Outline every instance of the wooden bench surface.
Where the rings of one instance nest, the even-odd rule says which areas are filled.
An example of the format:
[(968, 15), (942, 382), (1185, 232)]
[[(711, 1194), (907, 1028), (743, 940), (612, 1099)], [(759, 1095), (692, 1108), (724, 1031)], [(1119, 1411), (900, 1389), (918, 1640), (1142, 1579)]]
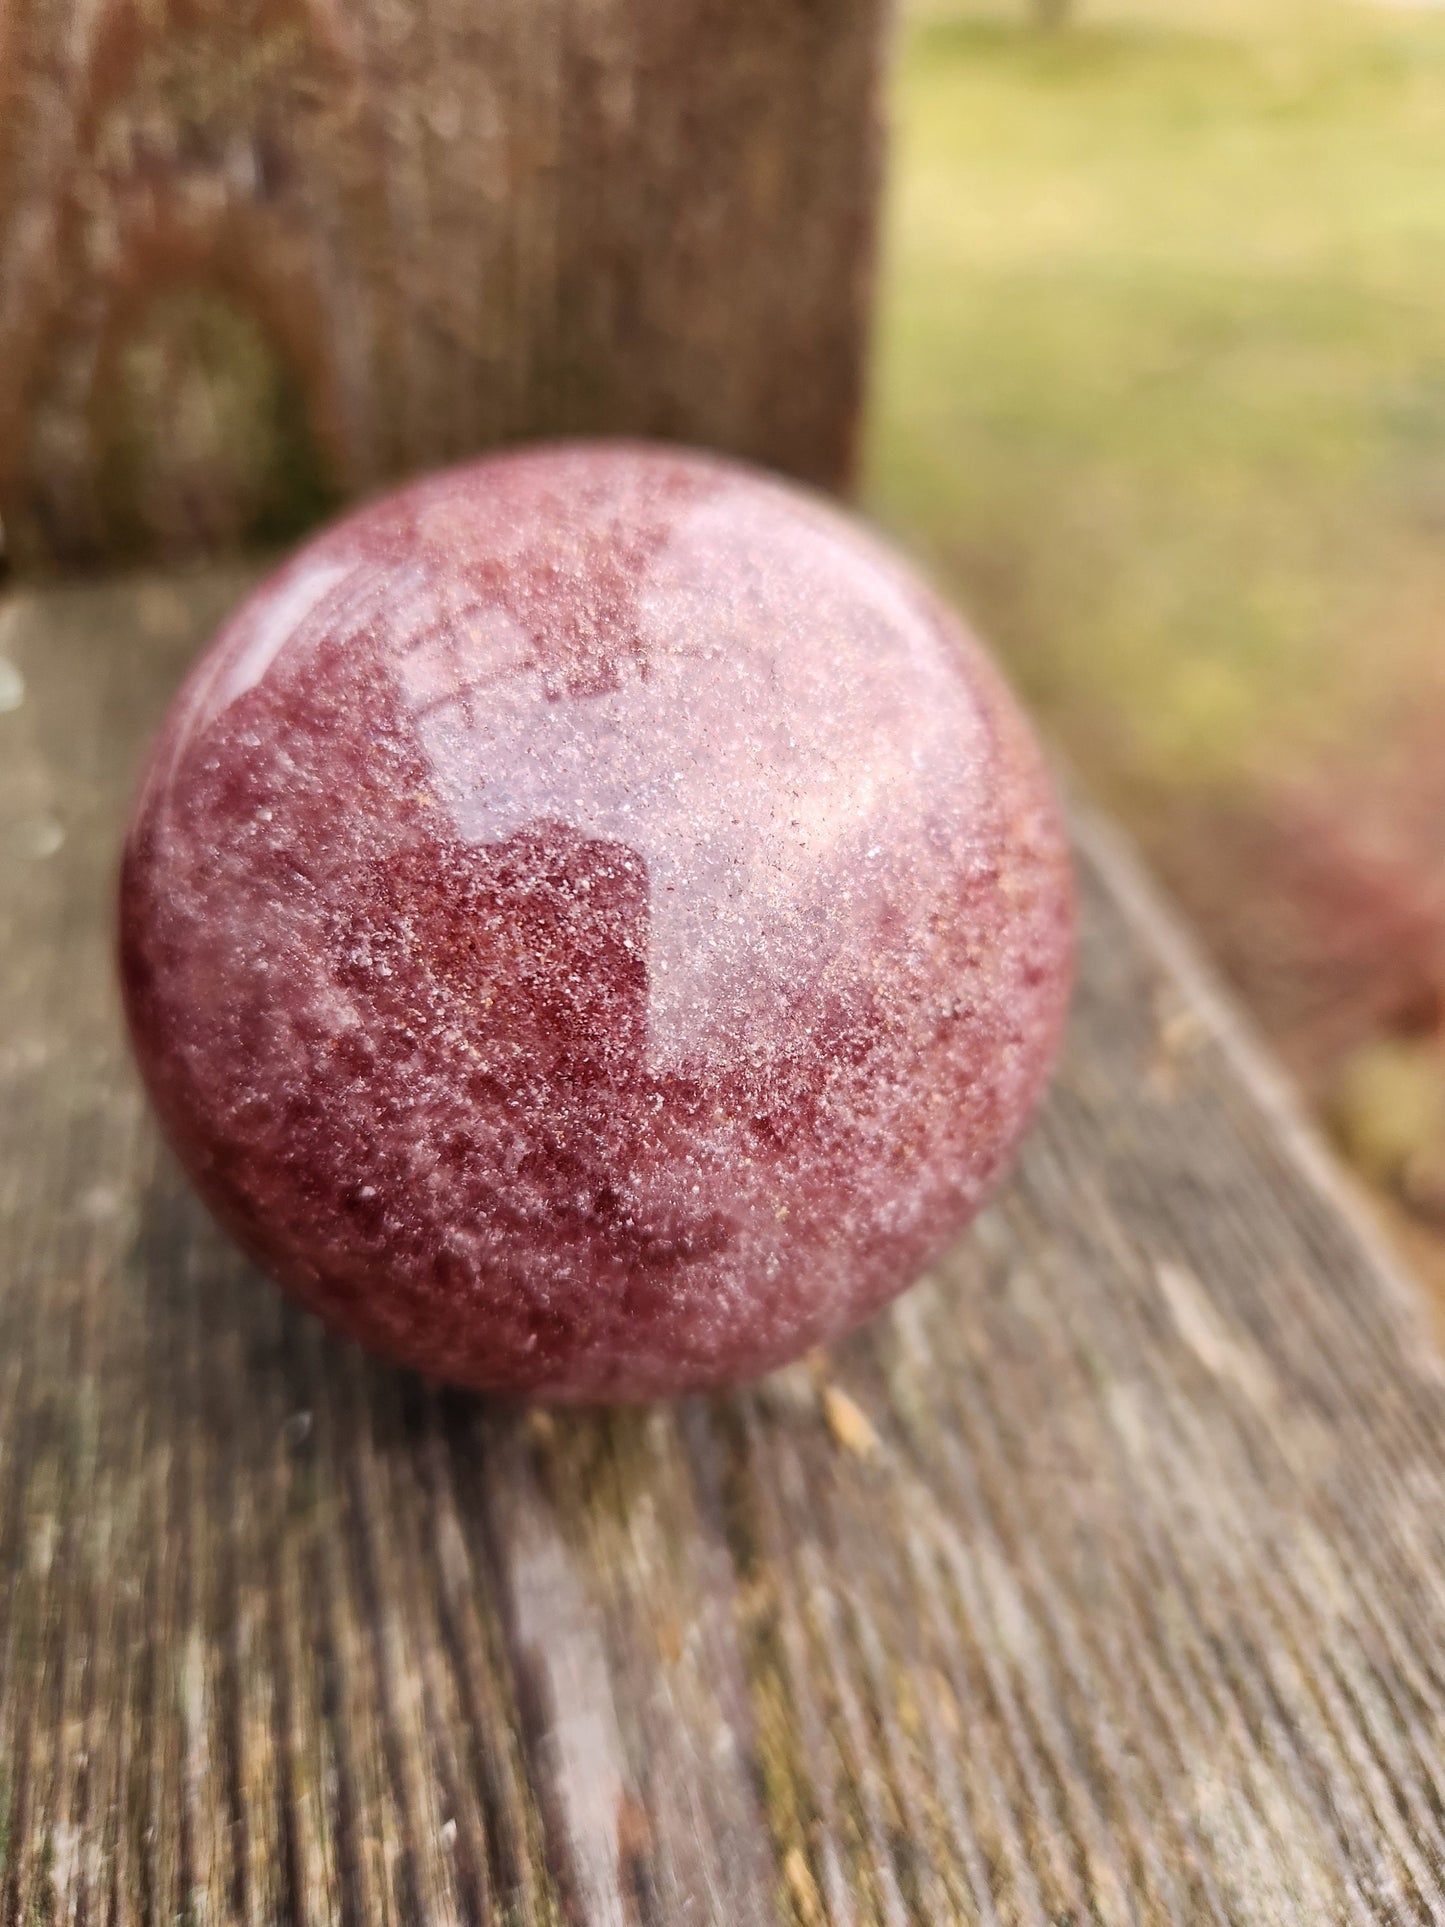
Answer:
[(1079, 815), (1082, 974), (1067, 1061), (1014, 1182), (947, 1263), (853, 1341), (742, 1394), (647, 1411), (526, 1412), (434, 1390), (334, 1342), (257, 1278), (211, 1226), (158, 1144), (122, 1045), (109, 960), (112, 867), (139, 747), (238, 576), (57, 589), (1, 605), (0, 754), (0, 1923), (727, 1923), (1420, 1921), (1445, 1917), (1445, 1377), (1417, 1306), (1362, 1230), (1263, 1060), (1106, 828)]

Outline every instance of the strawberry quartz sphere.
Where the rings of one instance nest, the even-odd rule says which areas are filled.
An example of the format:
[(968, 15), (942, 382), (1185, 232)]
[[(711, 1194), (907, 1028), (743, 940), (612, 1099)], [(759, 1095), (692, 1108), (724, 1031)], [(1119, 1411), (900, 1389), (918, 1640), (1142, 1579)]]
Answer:
[(901, 561), (854, 520), (791, 487), (713, 457), (606, 442), (515, 453), (419, 482), (352, 515), (304, 548), (243, 604), (193, 671), (164, 726), (134, 811), (122, 871), (119, 953), (135, 1053), (168, 1136), (206, 1202), (252, 1258), (337, 1330), (442, 1380), (548, 1398), (650, 1398), (750, 1377), (848, 1329), (908, 1285), (971, 1216), (1009, 1163), (1053, 1060), (1066, 1004), (1072, 917), (1065, 837), (1034, 739), (982, 650)]

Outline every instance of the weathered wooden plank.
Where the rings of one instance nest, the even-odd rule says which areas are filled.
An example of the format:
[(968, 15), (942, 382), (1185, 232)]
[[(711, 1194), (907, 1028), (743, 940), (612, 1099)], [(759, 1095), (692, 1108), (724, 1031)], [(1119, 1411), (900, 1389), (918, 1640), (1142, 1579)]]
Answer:
[(240, 578), (207, 576), (46, 593), (1, 606), (0, 910), (0, 1922), (381, 1922), (1271, 1922), (1438, 1919), (1445, 1911), (1445, 1378), (1414, 1301), (1353, 1217), (1328, 1163), (1108, 831), (1081, 815), (1082, 975), (1068, 1059), (1016, 1180), (956, 1253), (869, 1331), (743, 1395), (651, 1411), (530, 1413), (430, 1389), (335, 1344), (255, 1277), (212, 1229), (157, 1144), (121, 1045), (107, 951), (111, 872), (130, 773), (183, 663)]
[(870, 285), (877, 189), (883, 0), (294, 0), (0, 1), (0, 511), (15, 555), (67, 559), (273, 540), (312, 521), (328, 500), (507, 441), (558, 433), (644, 433), (717, 446), (836, 488), (852, 469)]

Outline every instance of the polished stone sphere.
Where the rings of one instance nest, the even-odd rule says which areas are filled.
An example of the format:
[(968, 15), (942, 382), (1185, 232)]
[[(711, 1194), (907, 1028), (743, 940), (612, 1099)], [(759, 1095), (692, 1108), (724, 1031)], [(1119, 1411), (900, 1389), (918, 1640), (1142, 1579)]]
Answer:
[(1052, 1063), (1064, 1017), (1071, 955), (1072, 899), (1061, 819), (1031, 734), (981, 648), (903, 563), (854, 519), (792, 487), (716, 458), (605, 441), (510, 454), (424, 480), (361, 510), (312, 541), (244, 603), (191, 674), (165, 723), (135, 808), (122, 867), (120, 945), (124, 996), (138, 1060), (170, 1141), (211, 1209), (252, 1257), (336, 1329), (443, 1380), (550, 1398), (642, 1398), (737, 1381), (842, 1333), (907, 1286), (964, 1225), (1008, 1165)]

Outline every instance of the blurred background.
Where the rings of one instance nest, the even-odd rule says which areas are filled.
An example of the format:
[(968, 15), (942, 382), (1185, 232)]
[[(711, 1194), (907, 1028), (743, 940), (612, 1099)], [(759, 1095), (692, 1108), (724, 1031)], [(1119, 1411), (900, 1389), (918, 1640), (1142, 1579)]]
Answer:
[(865, 492), (870, 509), (924, 556), (998, 650), (1089, 789), (1122, 815), (1305, 1090), (1445, 1309), (1445, 5), (1383, 0), (911, 0), (894, 71), (895, 138)]

